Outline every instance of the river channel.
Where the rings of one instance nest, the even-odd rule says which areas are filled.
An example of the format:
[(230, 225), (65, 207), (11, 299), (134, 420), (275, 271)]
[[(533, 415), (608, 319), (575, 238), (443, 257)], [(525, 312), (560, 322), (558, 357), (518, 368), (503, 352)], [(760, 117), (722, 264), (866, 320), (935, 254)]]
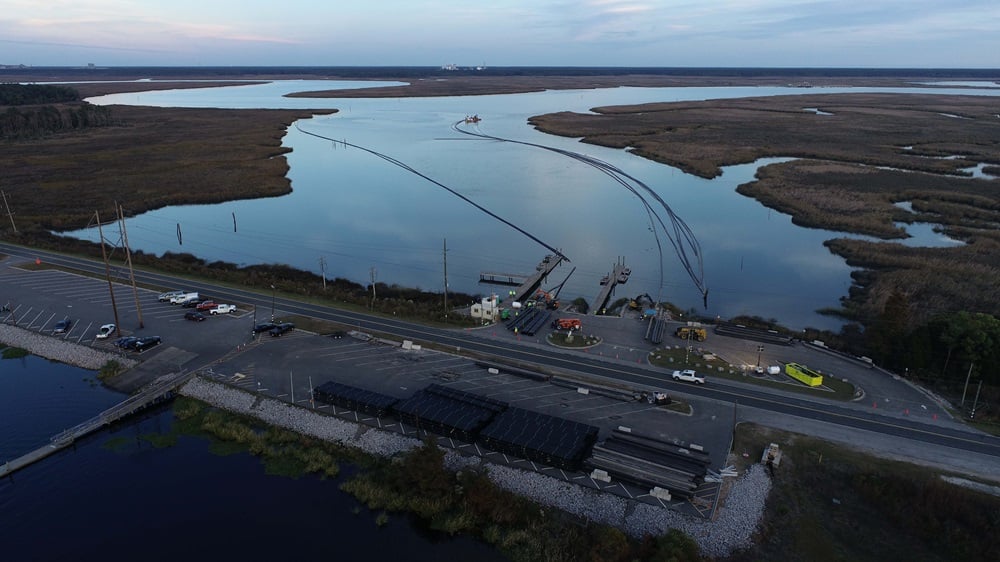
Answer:
[[(149, 436), (170, 433), (175, 420), (169, 405), (133, 417), (79, 441), (73, 446), (0, 481), (0, 531), (3, 561), (117, 560), (172, 561), (187, 559), (259, 561), (316, 559), (445, 561), (458, 560), (505, 561), (495, 549), (467, 536), (453, 537), (419, 528), (405, 515), (391, 514), (383, 526), (376, 523), (378, 517), (338, 487), (344, 476), (326, 480), (308, 475), (296, 479), (267, 474), (261, 461), (247, 453), (219, 455), (205, 439), (183, 436), (171, 447), (155, 447)], [(0, 360), (0, 463), (46, 444), (50, 437), (127, 398), (96, 383), (94, 372), (32, 356)]]
[[(474, 294), (505, 293), (506, 289), (479, 284), (480, 272), (530, 273), (549, 250), (427, 179), (443, 184), (564, 253), (572, 261), (557, 268), (542, 287), (551, 290), (563, 282), (560, 300), (595, 299), (601, 278), (621, 259), (633, 271), (628, 283), (617, 290), (616, 298), (645, 294), (722, 318), (743, 314), (774, 318), (790, 328), (839, 328), (840, 320), (815, 313), (818, 308), (836, 307), (851, 285), (850, 267), (821, 244), (844, 233), (798, 227), (783, 215), (735, 192), (738, 185), (752, 180), (757, 169), (775, 159), (724, 168), (724, 175), (710, 181), (619, 151), (537, 132), (526, 123), (529, 116), (558, 111), (585, 112), (596, 106), (776, 95), (880, 91), (949, 94), (999, 95), (1000, 89), (722, 87), (718, 88), (620, 88), (459, 97), (364, 99), (283, 98), (284, 93), (373, 85), (369, 82), (281, 81), (260, 85), (118, 94), (89, 99), (90, 103), (182, 107), (339, 109), (338, 113), (297, 121), (284, 136), (293, 193), (284, 197), (201, 205), (173, 206), (135, 216), (125, 223), (131, 248), (154, 253), (188, 252), (208, 260), (221, 260), (241, 264), (278, 263), (367, 284), (373, 280), (440, 292), (444, 287), (446, 258), (448, 290)], [(452, 124), (476, 114), (483, 120), (469, 127), (485, 134), (583, 153), (613, 165), (650, 186), (695, 233), (702, 251), (705, 283), (711, 291), (707, 307), (665, 238), (662, 263), (650, 220), (638, 198), (602, 172), (558, 153), (522, 145), (474, 139), (452, 131)], [(911, 245), (948, 245), (928, 226), (912, 230)], [(308, 136), (303, 130), (381, 153), (410, 167), (424, 178), (356, 147)], [(99, 234), (93, 229), (68, 234), (96, 241)]]

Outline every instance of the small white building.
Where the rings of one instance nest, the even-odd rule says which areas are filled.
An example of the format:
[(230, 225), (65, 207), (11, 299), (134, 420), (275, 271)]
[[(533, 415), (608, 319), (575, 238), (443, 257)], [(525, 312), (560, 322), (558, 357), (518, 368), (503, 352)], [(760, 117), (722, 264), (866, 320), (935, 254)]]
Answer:
[(499, 315), (500, 310), (499, 303), (499, 299), (495, 293), (488, 298), (483, 298), (481, 303), (473, 304), (471, 308), (470, 315), (474, 318), (481, 318), (486, 321), (495, 321)]

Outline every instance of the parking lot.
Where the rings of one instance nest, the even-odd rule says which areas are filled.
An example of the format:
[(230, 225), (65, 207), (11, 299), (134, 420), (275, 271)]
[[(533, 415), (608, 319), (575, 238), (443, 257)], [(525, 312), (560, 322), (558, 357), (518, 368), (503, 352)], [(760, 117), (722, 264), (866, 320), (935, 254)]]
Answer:
[[(97, 338), (102, 325), (116, 323), (115, 307), (118, 313), (117, 323), (121, 336), (159, 336), (163, 342), (142, 352), (143, 359), (160, 354), (172, 347), (183, 349), (191, 363), (188, 368), (198, 364), (196, 357), (207, 362), (248, 340), (254, 320), (252, 311), (237, 304), (237, 310), (228, 314), (212, 315), (206, 322), (192, 322), (184, 319), (184, 314), (194, 309), (157, 301), (159, 290), (137, 288), (134, 292), (131, 286), (120, 282), (113, 283), (113, 298), (107, 281), (54, 269), (25, 270), (17, 268), (7, 258), (0, 269), (0, 284), (4, 289), (0, 299), (8, 308), (0, 317), (4, 322), (79, 344), (119, 352), (113, 344), (116, 334), (104, 339)], [(67, 318), (72, 322), (63, 333), (54, 333), (56, 324)]]

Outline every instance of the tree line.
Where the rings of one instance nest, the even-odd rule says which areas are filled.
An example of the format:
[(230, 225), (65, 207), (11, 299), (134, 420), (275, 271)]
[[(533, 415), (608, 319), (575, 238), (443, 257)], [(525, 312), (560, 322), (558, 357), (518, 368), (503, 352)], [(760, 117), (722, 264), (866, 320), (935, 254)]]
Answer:
[(80, 102), (80, 96), (77, 90), (66, 86), (50, 85), (0, 83), (0, 106), (16, 106), (61, 103)]
[(7, 140), (21, 140), (39, 138), (64, 131), (107, 126), (114, 124), (111, 112), (107, 107), (81, 103), (79, 94), (76, 90), (63, 86), (6, 84), (0, 84), (0, 106), (6, 106), (6, 110), (0, 113), (0, 138)]

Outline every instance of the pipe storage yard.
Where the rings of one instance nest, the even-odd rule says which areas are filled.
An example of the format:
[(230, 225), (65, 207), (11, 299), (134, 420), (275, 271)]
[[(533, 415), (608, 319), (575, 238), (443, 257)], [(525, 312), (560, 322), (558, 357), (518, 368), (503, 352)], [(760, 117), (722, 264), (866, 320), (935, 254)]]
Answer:
[(672, 497), (690, 500), (704, 483), (711, 462), (709, 455), (695, 446), (684, 447), (620, 429), (595, 447), (600, 428), (590, 425), (513, 406), (507, 402), (435, 384), (416, 392), (409, 398), (401, 399), (339, 383), (324, 383), (313, 393), (316, 401), (380, 417), (390, 416), (416, 429), (463, 442), (567, 471), (579, 471), (585, 467), (602, 471), (608, 483), (612, 478), (652, 491), (658, 488), (670, 492), (659, 496), (668, 500)]

